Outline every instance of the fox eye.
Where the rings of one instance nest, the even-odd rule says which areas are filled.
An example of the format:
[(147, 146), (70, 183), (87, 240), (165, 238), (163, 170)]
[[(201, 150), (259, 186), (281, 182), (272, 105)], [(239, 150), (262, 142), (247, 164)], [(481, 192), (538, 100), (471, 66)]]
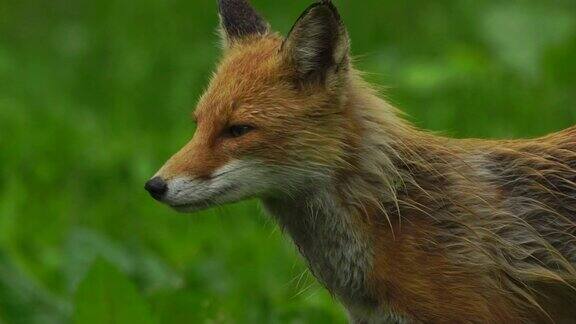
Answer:
[(254, 127), (249, 125), (233, 125), (228, 128), (227, 133), (230, 137), (235, 138), (237, 138), (243, 136), (253, 130), (254, 130)]

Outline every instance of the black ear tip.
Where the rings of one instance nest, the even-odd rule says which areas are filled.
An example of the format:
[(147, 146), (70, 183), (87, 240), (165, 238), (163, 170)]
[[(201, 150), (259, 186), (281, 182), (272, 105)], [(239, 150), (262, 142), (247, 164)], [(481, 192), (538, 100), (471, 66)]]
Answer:
[(217, 1), (218, 3), (219, 9), (223, 9), (227, 7), (233, 6), (234, 7), (238, 6), (240, 4), (245, 6), (249, 3), (245, 0), (219, 0)]
[(316, 3), (319, 5), (328, 6), (328, 7), (336, 9), (336, 7), (334, 3), (330, 0), (321, 0)]
[(340, 16), (337, 8), (333, 3), (331, 0), (319, 0), (314, 3), (307, 8), (300, 16), (298, 19), (298, 22), (309, 14), (319, 10), (323, 10), (327, 9), (331, 12), (340, 20)]
[(330, 0), (320, 0), (319, 3), (324, 5), (328, 5), (334, 7), (334, 5), (332, 1)]
[(246, 0), (218, 0), (218, 8), (220, 12), (222, 12), (226, 10), (231, 8), (236, 10), (240, 8), (247, 8), (251, 7), (250, 3)]
[(245, 4), (248, 2), (245, 0), (218, 0), (218, 5), (221, 7), (223, 7), (227, 5), (235, 4), (242, 3), (240, 4)]
[(248, 0), (218, 0), (219, 11), (223, 27), (229, 39), (240, 38), (253, 34), (265, 34), (268, 30), (268, 25), (264, 19), (260, 15), (250, 4)]
[(338, 10), (335, 4), (330, 0), (319, 0), (313, 4), (307, 9), (305, 13), (308, 13), (314, 10), (323, 9), (327, 9), (333, 13), (336, 17), (336, 18), (340, 20), (340, 15)]

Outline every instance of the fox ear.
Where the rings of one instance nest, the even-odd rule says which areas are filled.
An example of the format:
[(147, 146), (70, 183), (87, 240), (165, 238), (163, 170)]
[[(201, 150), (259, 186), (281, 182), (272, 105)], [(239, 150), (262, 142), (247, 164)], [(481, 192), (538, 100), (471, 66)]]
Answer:
[(300, 17), (292, 29), (283, 46), (283, 50), (289, 62), (295, 70), (300, 81), (324, 82), (331, 74), (349, 68), (349, 42), (348, 34), (336, 7), (328, 0), (322, 0), (309, 7)]
[(220, 33), (224, 43), (224, 47), (229, 47), (235, 42), (251, 35), (265, 35), (269, 30), (268, 24), (256, 11), (247, 0), (218, 0), (220, 21)]

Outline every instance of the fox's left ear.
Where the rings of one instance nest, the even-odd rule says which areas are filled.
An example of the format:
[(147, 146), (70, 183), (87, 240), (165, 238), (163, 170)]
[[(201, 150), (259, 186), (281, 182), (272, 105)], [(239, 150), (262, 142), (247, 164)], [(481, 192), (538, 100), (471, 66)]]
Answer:
[(250, 4), (247, 0), (218, 0), (220, 21), (220, 31), (224, 44), (225, 48), (232, 46), (236, 42), (253, 35), (266, 35), (269, 31), (269, 25), (255, 9)]
[(310, 7), (302, 14), (292, 29), (283, 46), (283, 51), (286, 58), (296, 71), (298, 79), (303, 82), (325, 82), (330, 75), (348, 69), (350, 62), (349, 58), (350, 44), (349, 37), (338, 10), (330, 0), (321, 0)]

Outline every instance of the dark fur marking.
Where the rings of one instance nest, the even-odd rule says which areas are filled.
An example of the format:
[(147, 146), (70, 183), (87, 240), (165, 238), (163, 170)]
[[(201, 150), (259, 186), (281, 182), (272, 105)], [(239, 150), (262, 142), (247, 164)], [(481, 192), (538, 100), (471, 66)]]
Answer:
[(266, 34), (268, 30), (268, 25), (264, 19), (254, 10), (247, 0), (219, 0), (219, 10), (222, 22), (222, 26), (226, 33), (229, 39), (235, 39), (244, 37), (255, 34)]
[[(336, 7), (329, 1), (324, 0), (312, 5), (304, 11), (292, 28), (286, 41), (283, 45), (283, 49), (289, 41), (296, 69), (300, 72), (299, 79), (304, 80), (313, 80), (323, 82), (327, 70), (344, 62), (334, 62), (335, 53), (343, 37), (347, 37), (345, 29), (340, 15)], [(314, 49), (316, 53), (313, 57), (302, 55), (297, 49), (301, 47), (309, 47)]]

